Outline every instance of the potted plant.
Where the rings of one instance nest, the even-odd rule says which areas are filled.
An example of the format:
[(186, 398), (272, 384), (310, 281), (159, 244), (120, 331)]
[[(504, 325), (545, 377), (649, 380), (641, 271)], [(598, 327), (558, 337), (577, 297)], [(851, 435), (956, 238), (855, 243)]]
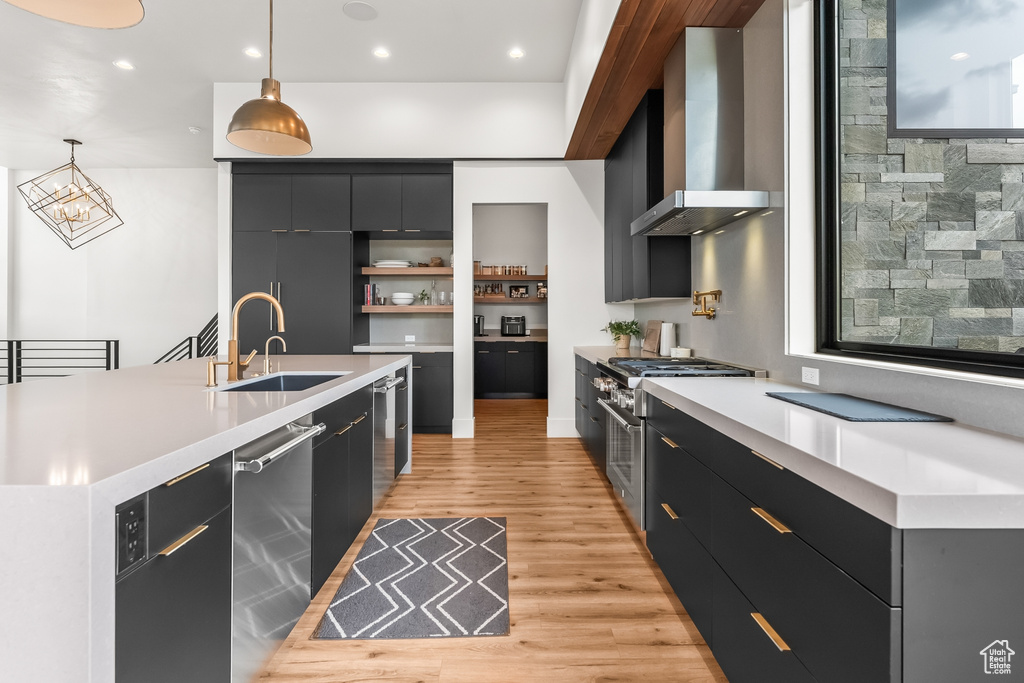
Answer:
[(618, 349), (628, 349), (630, 345), (630, 338), (635, 337), (639, 338), (641, 334), (640, 326), (638, 320), (624, 321), (610, 321), (603, 331), (607, 331), (611, 333)]
[(417, 296), (417, 297), (422, 305), (426, 305), (426, 304), (430, 303), (430, 295), (424, 288)]

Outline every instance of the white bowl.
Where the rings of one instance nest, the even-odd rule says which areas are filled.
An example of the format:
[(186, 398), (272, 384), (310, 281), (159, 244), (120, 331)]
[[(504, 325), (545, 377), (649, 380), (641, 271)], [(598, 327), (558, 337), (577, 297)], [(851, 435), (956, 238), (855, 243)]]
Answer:
[(408, 293), (396, 293), (391, 295), (392, 304), (401, 306), (408, 305), (412, 304), (414, 298), (412, 294)]

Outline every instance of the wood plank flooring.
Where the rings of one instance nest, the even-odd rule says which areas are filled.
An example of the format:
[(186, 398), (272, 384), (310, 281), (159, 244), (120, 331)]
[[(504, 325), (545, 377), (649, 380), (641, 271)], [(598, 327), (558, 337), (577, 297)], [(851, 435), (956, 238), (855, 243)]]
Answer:
[[(631, 681), (698, 683), (723, 683), (726, 678), (615, 500), (612, 491), (576, 439), (545, 439), (546, 400), (494, 400), (476, 402), (476, 439), (456, 441), (447, 435), (414, 435), (413, 474), (403, 475), (276, 654), (271, 658), (257, 679), (276, 682), (345, 681), (417, 681), (445, 683)], [(310, 640), (312, 633), (377, 518), (478, 516), (506, 516), (509, 562), (511, 635), (503, 637), (342, 641)]]

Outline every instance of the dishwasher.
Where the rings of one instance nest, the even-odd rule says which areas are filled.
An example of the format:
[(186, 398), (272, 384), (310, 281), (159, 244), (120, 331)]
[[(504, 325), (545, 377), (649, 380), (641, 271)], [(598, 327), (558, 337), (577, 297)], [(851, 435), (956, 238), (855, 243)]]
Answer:
[(396, 460), (396, 390), (405, 383), (405, 379), (393, 373), (374, 382), (373, 389), (373, 507), (376, 509), (394, 481), (396, 474), (395, 468)]
[(312, 425), (310, 415), (234, 450), (234, 526), (232, 620), (232, 682), (247, 683), (294, 626), (311, 600), (312, 438), (326, 430), (324, 424)]

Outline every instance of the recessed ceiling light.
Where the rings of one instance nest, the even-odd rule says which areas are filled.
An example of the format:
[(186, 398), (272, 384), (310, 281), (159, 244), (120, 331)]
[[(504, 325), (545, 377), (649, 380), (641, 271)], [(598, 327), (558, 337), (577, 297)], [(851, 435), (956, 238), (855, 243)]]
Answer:
[(954, 61), (962, 61), (968, 59), (970, 56), (970, 54), (965, 52), (959, 52), (951, 55), (950, 59)]
[(698, 230), (691, 234), (695, 235), (699, 235), (703, 233), (705, 231), (703, 230)]
[(113, 65), (123, 70), (134, 70), (135, 66), (127, 60), (121, 59), (113, 62)]
[(386, 58), (390, 56), (389, 50), (383, 47), (379, 47), (373, 50), (373, 55), (381, 59)]
[(722, 229), (717, 231), (713, 234), (717, 235), (722, 234), (725, 232), (725, 229)]
[(254, 58), (258, 58), (262, 57), (262, 52), (258, 48), (254, 47), (249, 47), (244, 50), (244, 54), (249, 57)]
[(760, 215), (765, 216), (770, 215), (774, 213), (774, 211), (772, 210), (768, 210), (763, 213)]
[(515, 60), (521, 59), (525, 54), (521, 48), (515, 47), (510, 49), (508, 53), (509, 57)]
[(359, 0), (355, 0), (347, 3), (343, 6), (343, 13), (347, 16), (353, 19), (363, 21), (368, 21), (377, 18), (378, 14), (377, 10), (370, 4)]
[(750, 211), (747, 210), (742, 210), (732, 215), (735, 217), (739, 217), (744, 215)]

